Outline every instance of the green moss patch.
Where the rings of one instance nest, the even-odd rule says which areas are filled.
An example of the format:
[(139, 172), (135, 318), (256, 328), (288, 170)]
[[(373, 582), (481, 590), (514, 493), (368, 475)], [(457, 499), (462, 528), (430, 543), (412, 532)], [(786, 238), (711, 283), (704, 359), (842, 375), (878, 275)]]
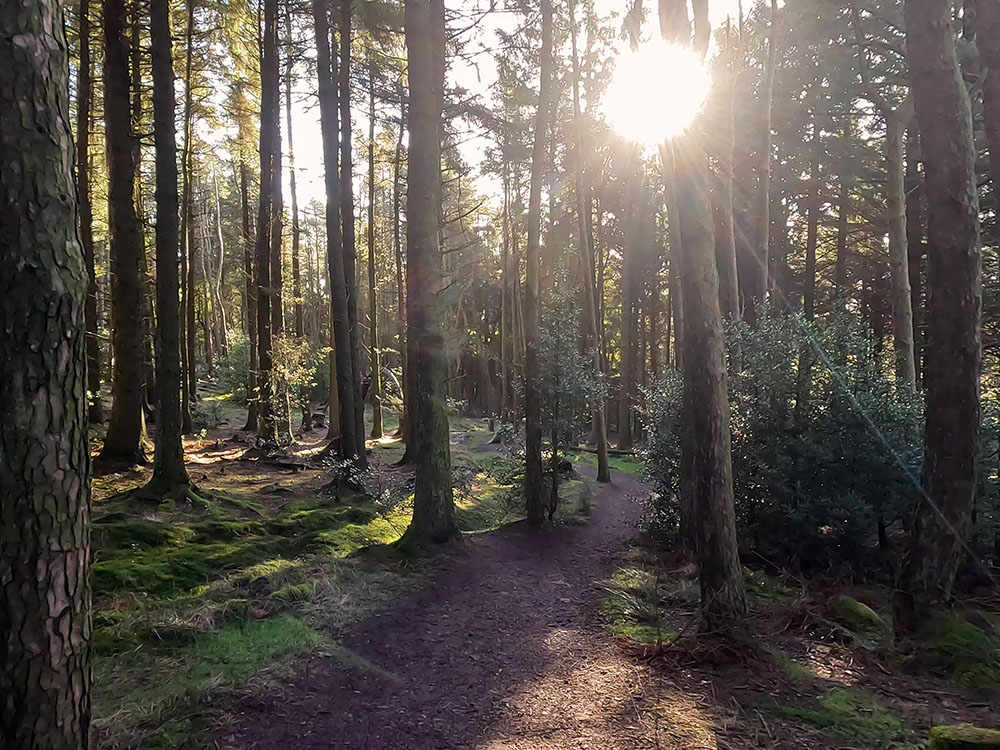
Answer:
[(921, 651), (918, 657), (923, 666), (946, 670), (957, 685), (978, 691), (992, 693), (1000, 692), (1000, 639), (957, 614), (940, 612), (928, 618), (918, 632)]
[(858, 690), (842, 688), (833, 688), (822, 694), (814, 705), (804, 706), (784, 704), (768, 707), (771, 712), (783, 718), (803, 721), (855, 746), (884, 749), (889, 743), (905, 734), (904, 724), (870, 696)]
[(603, 584), (607, 594), (599, 600), (599, 608), (611, 633), (617, 637), (640, 643), (659, 643), (676, 638), (677, 631), (666, 624), (668, 599), (663, 594), (661, 583), (650, 573), (639, 568), (623, 567), (610, 579)]
[(928, 750), (981, 750), (1000, 749), (1000, 731), (979, 728), (964, 724), (965, 725), (943, 726), (934, 727), (931, 731), (931, 742)]

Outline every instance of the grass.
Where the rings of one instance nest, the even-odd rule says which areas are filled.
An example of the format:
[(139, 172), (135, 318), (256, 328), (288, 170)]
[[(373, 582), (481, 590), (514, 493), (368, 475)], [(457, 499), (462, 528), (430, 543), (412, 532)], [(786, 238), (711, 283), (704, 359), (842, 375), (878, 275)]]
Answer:
[[(644, 476), (644, 464), (640, 456), (632, 455), (610, 455), (608, 460), (609, 468), (622, 473), (637, 477)], [(596, 468), (598, 464), (597, 454), (586, 451), (569, 451), (566, 455), (567, 459), (576, 464)]]

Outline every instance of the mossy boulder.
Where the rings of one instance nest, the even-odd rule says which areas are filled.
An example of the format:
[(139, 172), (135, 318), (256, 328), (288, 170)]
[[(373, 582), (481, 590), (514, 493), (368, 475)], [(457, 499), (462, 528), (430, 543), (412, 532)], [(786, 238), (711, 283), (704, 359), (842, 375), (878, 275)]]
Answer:
[(928, 750), (987, 750), (991, 749), (1000, 750), (1000, 731), (979, 728), (966, 724), (959, 725), (934, 727), (931, 731), (931, 742)]
[(986, 693), (1000, 693), (1000, 639), (956, 613), (940, 612), (928, 617), (917, 631), (921, 647), (919, 658), (925, 667), (947, 670), (953, 682), (963, 687)]
[(854, 630), (884, 633), (889, 632), (889, 625), (882, 617), (869, 606), (848, 595), (840, 595), (834, 603), (834, 614), (837, 620)]

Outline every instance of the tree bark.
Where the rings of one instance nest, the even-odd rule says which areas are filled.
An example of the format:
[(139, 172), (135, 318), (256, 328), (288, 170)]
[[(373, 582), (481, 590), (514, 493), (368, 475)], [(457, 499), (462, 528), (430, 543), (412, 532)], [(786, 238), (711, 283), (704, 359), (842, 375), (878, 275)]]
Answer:
[(924, 197), (925, 192), (922, 173), (917, 169), (920, 158), (920, 141), (916, 124), (911, 120), (906, 139), (906, 222), (908, 265), (911, 294), (911, 308), (913, 315), (915, 372), (918, 388), (922, 387), (924, 327), (924, 318), (923, 269), (925, 264), (924, 227), (925, 222)]
[(196, 397), (197, 383), (195, 364), (194, 329), (194, 276), (192, 230), (192, 167), (193, 97), (192, 85), (193, 45), (196, 0), (187, 0), (186, 47), (185, 57), (184, 143), (182, 155), (183, 189), (181, 201), (181, 218), (180, 222), (181, 244), (182, 325), (181, 329), (183, 340), (181, 346), (182, 372), (181, 398), (182, 408), (182, 432), (187, 435), (193, 431), (191, 403)]
[(326, 194), (326, 218), (327, 261), (331, 293), (331, 327), (336, 389), (336, 397), (331, 392), (330, 438), (337, 437), (332, 411), (335, 397), (337, 406), (341, 458), (352, 461), (363, 448), (356, 432), (353, 373), (351, 358), (350, 330), (344, 256), (340, 217), (341, 203), (341, 184), (338, 168), (338, 155), (339, 105), (337, 88), (332, 68), (335, 58), (331, 55), (330, 26), (330, 0), (314, 0), (313, 7), (317, 47), (317, 71), (324, 158), (324, 170)]
[(929, 268), (928, 273), (928, 345), (925, 382), (926, 404), (924, 483), (926, 493), (918, 505), (901, 586), (901, 625), (915, 624), (915, 600), (949, 601), (956, 572), (964, 554), (974, 501), (980, 415), (979, 382), (981, 367), (980, 322), (982, 294), (980, 260), (979, 213), (971, 110), (967, 90), (959, 68), (951, 24), (950, 4), (941, 0), (905, 0), (905, 15), (911, 88), (923, 146), (927, 192)]
[(629, 152), (625, 160), (625, 201), (624, 212), (626, 220), (623, 232), (621, 284), (621, 360), (618, 408), (618, 450), (631, 451), (633, 443), (632, 428), (633, 398), (635, 394), (635, 339), (638, 320), (635, 289), (636, 276), (635, 261), (640, 249), (640, 228), (641, 216), (638, 205), (640, 200), (640, 158), (637, 150), (632, 146), (628, 146)]
[(892, 314), (896, 380), (910, 390), (916, 390), (913, 317), (907, 247), (904, 145), (905, 124), (909, 119), (908, 104), (904, 104), (902, 109), (892, 112), (886, 110), (886, 176), (887, 182), (886, 205), (889, 241), (888, 248), (892, 289)]
[(134, 201), (136, 173), (134, 138), (131, 128), (129, 45), (126, 36), (127, 14), (124, 0), (104, 0), (105, 59), (104, 64), (105, 99), (105, 123), (109, 169), (108, 206), (111, 247), (113, 338), (114, 354), (113, 403), (108, 430), (99, 460), (145, 464), (145, 432), (143, 406), (143, 326), (137, 311), (142, 310), (142, 284), (140, 266), (143, 251), (141, 231)]
[(275, 416), (275, 396), (277, 391), (273, 363), (273, 326), (276, 316), (270, 310), (274, 301), (273, 262), (273, 230), (278, 218), (275, 214), (274, 192), (276, 183), (280, 185), (280, 169), (275, 175), (276, 159), (275, 149), (280, 147), (279, 118), (279, 65), (277, 45), (278, 0), (265, 0), (263, 7), (264, 28), (262, 42), (259, 152), (260, 150), (260, 182), (256, 244), (257, 279), (258, 375), (259, 400), (257, 434), (265, 441), (277, 442), (279, 438)]
[(442, 193), (440, 172), (445, 51), (445, 21), (443, 0), (405, 0), (405, 36), (408, 66), (410, 127), (407, 186), (407, 277), (408, 347), (413, 365), (409, 375), (414, 381), (414, 410), (412, 415), (413, 453), (415, 464), (414, 505), (412, 521), (403, 538), (418, 543), (443, 542), (456, 535), (446, 394), (447, 363), (438, 290), (442, 282), (439, 237), (439, 213)]
[(345, 279), (348, 296), (348, 313), (350, 321), (352, 380), (355, 391), (354, 402), (355, 433), (358, 441), (358, 459), (360, 466), (367, 463), (365, 442), (364, 411), (364, 400), (361, 395), (361, 355), (359, 322), (357, 306), (358, 300), (357, 261), (353, 175), (351, 92), (352, 0), (340, 0), (339, 34), (340, 50), (340, 66), (338, 79), (340, 115), (340, 167)]
[(244, 274), (245, 278), (244, 301), (244, 313), (246, 318), (249, 347), (249, 364), (247, 378), (247, 391), (248, 415), (244, 431), (256, 431), (258, 420), (258, 408), (259, 398), (257, 382), (258, 359), (257, 340), (257, 292), (255, 268), (255, 240), (251, 229), (248, 182), (248, 168), (241, 156), (239, 168), (239, 182), (241, 205), (241, 222), (244, 250)]
[(719, 277), (721, 311), (725, 320), (734, 321), (740, 318), (740, 305), (733, 206), (735, 123), (734, 125), (735, 76), (733, 69), (733, 58), (730, 48), (729, 22), (727, 20), (726, 37), (726, 79), (720, 92), (719, 113), (720, 126), (718, 136), (721, 146), (717, 153), (718, 178), (714, 201), (716, 253)]
[(535, 121), (529, 194), (526, 258), (525, 290), (523, 306), (525, 350), (524, 375), (525, 427), (525, 454), (526, 466), (524, 491), (528, 523), (541, 524), (544, 520), (544, 500), (542, 496), (542, 482), (540, 386), (539, 352), (540, 338), (539, 280), (540, 258), (541, 187), (544, 175), (551, 92), (553, 31), (553, 12), (551, 0), (541, 0), (542, 18), (542, 45), (540, 53), (541, 80), (538, 106)]
[(0, 485), (0, 746), (12, 750), (85, 750), (89, 747), (90, 703), (90, 543), (89, 539), (90, 467), (86, 414), (85, 299), (89, 290), (86, 261), (77, 238), (72, 135), (69, 129), (69, 63), (61, 4), (42, 0), (32, 3), (0, 3), (0, 161), (0, 317)]
[(835, 293), (838, 309), (842, 310), (846, 309), (846, 301), (849, 294), (848, 285), (849, 281), (847, 260), (848, 260), (848, 238), (851, 207), (849, 160), (847, 151), (852, 132), (852, 118), (849, 113), (845, 118), (842, 133), (842, 144), (844, 152), (841, 156), (840, 182), (838, 200), (835, 269)]
[(150, 27), (153, 85), (152, 89), (156, 170), (155, 200), (156, 204), (156, 300), (158, 319), (156, 334), (157, 431), (153, 471), (148, 488), (161, 493), (189, 487), (190, 483), (184, 462), (184, 453), (181, 439), (179, 293), (179, 216), (174, 83), (169, 0), (150, 0)]
[(406, 353), (406, 324), (405, 287), (401, 233), (401, 164), (403, 156), (403, 139), (406, 122), (406, 107), (401, 80), (398, 85), (400, 104), (400, 121), (396, 144), (393, 171), (393, 245), (395, 264), (397, 300), (397, 333), (401, 371), (401, 397), (402, 409), (400, 413), (398, 433), (408, 446), (411, 442), (408, 429), (408, 418), (411, 411), (411, 404), (407, 388), (409, 374)]

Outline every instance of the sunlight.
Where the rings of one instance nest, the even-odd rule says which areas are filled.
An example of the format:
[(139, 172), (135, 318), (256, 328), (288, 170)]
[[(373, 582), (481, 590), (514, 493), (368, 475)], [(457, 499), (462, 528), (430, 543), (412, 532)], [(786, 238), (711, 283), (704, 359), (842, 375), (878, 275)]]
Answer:
[(616, 59), (614, 76), (604, 97), (602, 109), (613, 129), (628, 140), (649, 147), (656, 146), (664, 140), (679, 135), (689, 126), (704, 104), (710, 85), (710, 76), (699, 57), (688, 48), (660, 40), (644, 41), (636, 51), (628, 51)]

